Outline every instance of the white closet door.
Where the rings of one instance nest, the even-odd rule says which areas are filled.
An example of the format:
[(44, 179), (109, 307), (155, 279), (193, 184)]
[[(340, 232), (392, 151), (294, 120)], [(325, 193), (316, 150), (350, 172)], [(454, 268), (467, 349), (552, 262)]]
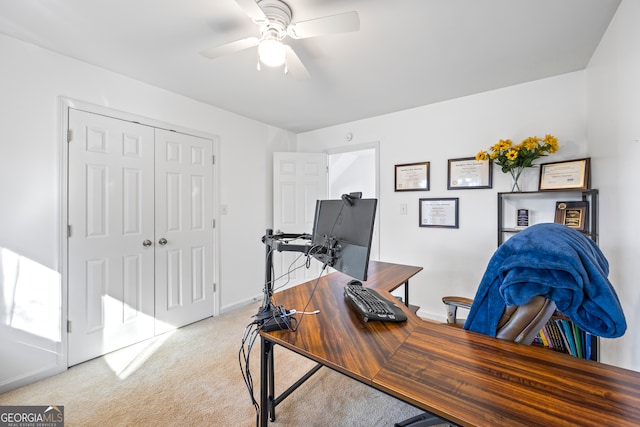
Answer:
[(156, 274), (156, 333), (182, 326), (213, 315), (214, 304), (213, 299), (213, 166), (212, 141), (188, 135), (156, 129), (156, 214), (155, 218)]
[(69, 128), (73, 134), (69, 146), (68, 194), (70, 235), (68, 241), (68, 292), (69, 296), (68, 317), (70, 323), (68, 363), (72, 365), (154, 336), (154, 248), (151, 243), (154, 239), (153, 219), (154, 215), (154, 135), (153, 128), (95, 114), (69, 109)]

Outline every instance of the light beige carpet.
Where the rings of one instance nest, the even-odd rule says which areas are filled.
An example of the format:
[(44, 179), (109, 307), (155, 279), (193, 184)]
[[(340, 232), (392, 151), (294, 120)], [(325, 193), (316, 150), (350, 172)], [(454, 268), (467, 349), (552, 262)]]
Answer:
[[(257, 304), (241, 308), (230, 313), (201, 321), (145, 342), (72, 367), (66, 372), (33, 384), (0, 395), (0, 405), (65, 405), (65, 426), (255, 426), (256, 415), (242, 378), (238, 358), (243, 330), (257, 311)], [(275, 426), (389, 426), (419, 413), (418, 409), (324, 367), (277, 407)], [(275, 358), (276, 380), (276, 394), (280, 393), (312, 367), (314, 363), (281, 347), (276, 347)], [(254, 380), (255, 396), (259, 400), (259, 339), (251, 354), (251, 372)]]

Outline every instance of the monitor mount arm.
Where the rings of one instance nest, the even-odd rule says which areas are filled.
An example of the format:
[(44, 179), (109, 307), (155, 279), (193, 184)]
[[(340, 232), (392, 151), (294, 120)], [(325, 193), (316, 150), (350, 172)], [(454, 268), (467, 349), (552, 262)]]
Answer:
[[(267, 229), (262, 241), (266, 247), (265, 270), (265, 281), (263, 303), (258, 312), (254, 317), (263, 330), (291, 329), (290, 320), (290, 311), (280, 306), (273, 306), (272, 299), (274, 290), (273, 265), (273, 252), (299, 252), (307, 256), (312, 255), (322, 262), (326, 266), (333, 266), (340, 255), (341, 244), (332, 236), (324, 236), (322, 244), (293, 244), (288, 242), (292, 240), (312, 240), (312, 236), (305, 233), (300, 234), (274, 233), (272, 229)], [(354, 205), (354, 200), (362, 198), (362, 192), (353, 192), (348, 194), (343, 194), (341, 198), (345, 205), (349, 207)]]
[(283, 307), (275, 306), (272, 302), (272, 298), (274, 290), (273, 275), (273, 252), (299, 252), (308, 256), (311, 250), (315, 254), (326, 254), (328, 260), (327, 264), (331, 266), (335, 257), (336, 248), (335, 240), (329, 238), (329, 245), (321, 247), (316, 247), (306, 244), (292, 244), (287, 242), (290, 240), (311, 240), (312, 236), (308, 234), (290, 234), (278, 232), (274, 233), (272, 229), (267, 229), (266, 234), (262, 237), (262, 241), (265, 245), (266, 249), (265, 268), (265, 279), (263, 303), (258, 312), (254, 317), (263, 330), (268, 331), (290, 328), (290, 318), (289, 311)]

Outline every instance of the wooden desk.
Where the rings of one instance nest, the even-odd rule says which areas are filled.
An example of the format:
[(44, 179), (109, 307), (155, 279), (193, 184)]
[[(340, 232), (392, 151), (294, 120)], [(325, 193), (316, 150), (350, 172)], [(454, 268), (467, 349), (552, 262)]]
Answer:
[[(316, 316), (305, 316), (297, 333), (286, 331), (262, 332), (263, 356), (261, 366), (261, 403), (262, 407), (261, 424), (267, 426), (267, 409), (271, 404), (267, 391), (273, 396), (273, 343), (278, 344), (411, 404), (463, 426), (640, 426), (640, 373), (606, 365), (539, 348), (515, 344), (441, 324), (421, 320), (406, 309), (409, 320), (405, 323), (364, 322), (344, 301), (341, 290), (348, 278), (336, 272), (320, 280), (310, 307), (322, 311)], [(367, 286), (389, 291), (404, 283), (422, 269), (385, 263), (374, 263)], [(276, 294), (275, 303), (290, 308), (303, 308), (313, 289), (314, 281)]]
[(373, 378), (374, 387), (455, 423), (467, 426), (640, 426), (640, 373), (610, 366), (537, 347), (520, 345), (441, 324), (423, 322)]
[[(291, 332), (287, 330), (262, 333), (262, 337), (268, 337), (269, 341), (283, 346), (308, 358), (368, 384), (383, 365), (421, 322), (415, 315), (411, 315), (406, 323), (380, 322), (363, 322), (362, 317), (345, 304), (343, 288), (351, 278), (340, 273), (332, 273), (321, 278), (311, 302), (306, 311), (320, 310), (319, 314), (303, 316), (298, 332)], [(363, 282), (366, 286), (388, 292), (404, 284), (423, 268), (378, 262), (370, 262), (367, 281)], [(273, 298), (273, 304), (301, 311), (309, 299), (316, 283), (314, 280), (275, 294)], [(406, 313), (411, 313), (407, 307), (402, 307)]]

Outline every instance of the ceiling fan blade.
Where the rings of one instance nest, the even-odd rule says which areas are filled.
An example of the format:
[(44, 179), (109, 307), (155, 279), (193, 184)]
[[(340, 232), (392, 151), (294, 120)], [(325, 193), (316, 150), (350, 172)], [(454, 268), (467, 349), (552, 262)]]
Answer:
[(236, 2), (249, 17), (255, 22), (261, 22), (267, 19), (262, 9), (257, 4), (256, 0), (235, 0)]
[(304, 65), (291, 46), (286, 45), (287, 54), (286, 58), (286, 62), (287, 72), (290, 72), (293, 77), (299, 80), (309, 79), (311, 76), (309, 72)]
[(298, 39), (314, 37), (330, 34), (345, 32), (359, 31), (360, 25), (359, 17), (357, 12), (354, 11), (328, 16), (290, 24), (288, 28), (288, 34), (293, 38)]
[(249, 38), (242, 39), (232, 42), (211, 48), (205, 49), (199, 53), (203, 56), (212, 59), (222, 56), (238, 52), (258, 45), (259, 41), (258, 37), (247, 37)]

